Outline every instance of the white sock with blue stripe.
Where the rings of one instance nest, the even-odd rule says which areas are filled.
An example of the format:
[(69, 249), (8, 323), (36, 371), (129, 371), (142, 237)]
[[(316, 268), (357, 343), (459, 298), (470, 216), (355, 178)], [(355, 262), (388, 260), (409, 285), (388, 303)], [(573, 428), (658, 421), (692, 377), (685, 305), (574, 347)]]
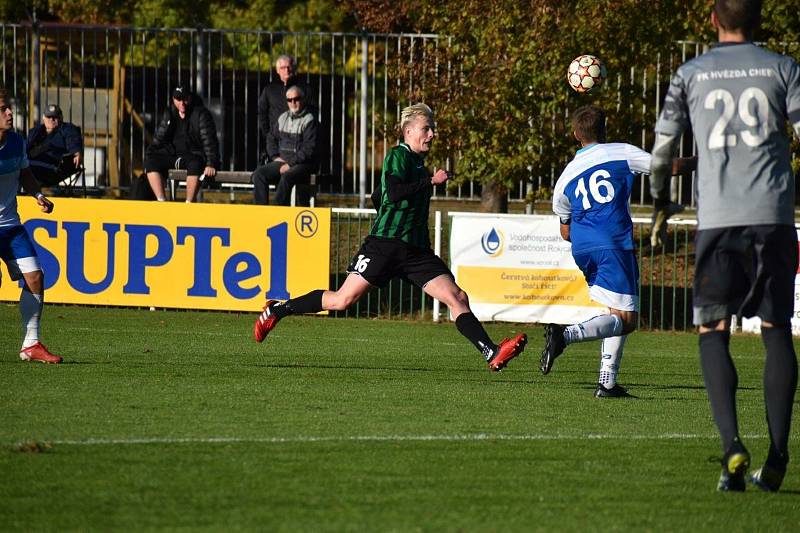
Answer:
[(604, 338), (601, 345), (601, 362), (599, 376), (599, 383), (607, 389), (615, 387), (617, 375), (619, 368), (627, 335)]
[(584, 322), (566, 327), (564, 332), (564, 336), (566, 344), (570, 344), (578, 342), (583, 342), (611, 337), (618, 336), (622, 333), (623, 325), (622, 320), (617, 316), (611, 314), (594, 317)]

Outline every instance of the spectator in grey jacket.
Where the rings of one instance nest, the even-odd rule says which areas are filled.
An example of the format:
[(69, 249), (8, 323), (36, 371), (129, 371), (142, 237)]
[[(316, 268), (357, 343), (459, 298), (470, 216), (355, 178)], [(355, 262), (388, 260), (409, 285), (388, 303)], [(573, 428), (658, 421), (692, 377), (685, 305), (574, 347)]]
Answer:
[(187, 170), (186, 186), (187, 191), (186, 202), (195, 202), (200, 185), (199, 176), (213, 178), (216, 174), (216, 170), (220, 165), (220, 156), (215, 123), (210, 111), (205, 107), (199, 96), (195, 95), (184, 86), (178, 86), (173, 91), (172, 102), (156, 130), (152, 144), (147, 149), (144, 162), (145, 171), (150, 185), (158, 201), (165, 201), (165, 181), (170, 168), (183, 169)]
[[(305, 94), (299, 86), (291, 86), (286, 93), (286, 99), (289, 109), (278, 117), (277, 123), (273, 125), (267, 138), (267, 163), (257, 168), (252, 175), (254, 186), (254, 204), (269, 205), (269, 183), (276, 183), (275, 205), (289, 206), (291, 191), (295, 184), (308, 183), (310, 176), (318, 167), (316, 146), (318, 125), (314, 115), (305, 104)], [(298, 198), (298, 205), (308, 205), (308, 198)]]

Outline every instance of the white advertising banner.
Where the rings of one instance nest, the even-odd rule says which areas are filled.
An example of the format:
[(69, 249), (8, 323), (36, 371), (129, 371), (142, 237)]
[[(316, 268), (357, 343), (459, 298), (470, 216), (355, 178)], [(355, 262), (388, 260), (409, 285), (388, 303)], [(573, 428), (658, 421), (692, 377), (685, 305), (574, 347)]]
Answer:
[(468, 293), (472, 310), (479, 320), (572, 324), (606, 312), (606, 307), (591, 301), (584, 277), (572, 259), (570, 243), (560, 237), (558, 220), (557, 216), (531, 215), (488, 215), (472, 213), (451, 213), (450, 254), (451, 268), (459, 286)]

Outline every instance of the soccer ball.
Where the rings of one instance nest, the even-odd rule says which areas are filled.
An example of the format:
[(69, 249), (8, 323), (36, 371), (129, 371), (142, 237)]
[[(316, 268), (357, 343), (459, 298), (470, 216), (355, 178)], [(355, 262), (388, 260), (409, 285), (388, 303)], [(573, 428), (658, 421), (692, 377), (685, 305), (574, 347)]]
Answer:
[(606, 69), (600, 59), (595, 56), (586, 54), (577, 57), (570, 63), (567, 74), (567, 81), (571, 88), (580, 93), (589, 92), (600, 86), (606, 78)]

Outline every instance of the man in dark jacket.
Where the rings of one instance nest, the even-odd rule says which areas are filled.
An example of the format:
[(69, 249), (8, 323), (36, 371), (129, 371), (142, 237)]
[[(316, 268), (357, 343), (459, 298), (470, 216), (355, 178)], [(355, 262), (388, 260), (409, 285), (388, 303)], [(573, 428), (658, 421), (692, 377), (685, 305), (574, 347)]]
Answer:
[(28, 157), (33, 174), (40, 186), (52, 187), (68, 177), (74, 174), (81, 168), (83, 147), (82, 136), (80, 128), (68, 122), (64, 123), (62, 111), (58, 105), (50, 103), (45, 110), (42, 123), (30, 130), (27, 138), (28, 152)]
[[(291, 86), (286, 93), (286, 100), (289, 110), (279, 116), (267, 137), (267, 156), (269, 162), (255, 170), (252, 176), (254, 187), (254, 204), (269, 205), (268, 192), (269, 183), (277, 183), (275, 205), (290, 205), (291, 189), (298, 184), (307, 183), (310, 175), (317, 170), (316, 150), (317, 138), (317, 121), (304, 102), (304, 93), (299, 86)], [(308, 198), (300, 198), (297, 204), (308, 205)]]
[(202, 100), (184, 86), (178, 86), (173, 91), (172, 102), (156, 130), (152, 144), (147, 148), (144, 165), (149, 183), (158, 201), (165, 201), (165, 179), (170, 168), (183, 169), (187, 170), (186, 186), (186, 202), (195, 202), (200, 185), (199, 176), (213, 178), (220, 163), (219, 149), (215, 123), (210, 111), (204, 106)]
[(269, 134), (272, 127), (277, 121), (279, 116), (288, 110), (286, 99), (286, 94), (289, 87), (298, 86), (304, 93), (307, 105), (311, 95), (309, 87), (298, 78), (296, 70), (297, 66), (295, 57), (288, 55), (280, 55), (276, 61), (275, 68), (278, 77), (274, 79), (263, 88), (258, 101), (258, 125), (261, 135), (266, 138)]

